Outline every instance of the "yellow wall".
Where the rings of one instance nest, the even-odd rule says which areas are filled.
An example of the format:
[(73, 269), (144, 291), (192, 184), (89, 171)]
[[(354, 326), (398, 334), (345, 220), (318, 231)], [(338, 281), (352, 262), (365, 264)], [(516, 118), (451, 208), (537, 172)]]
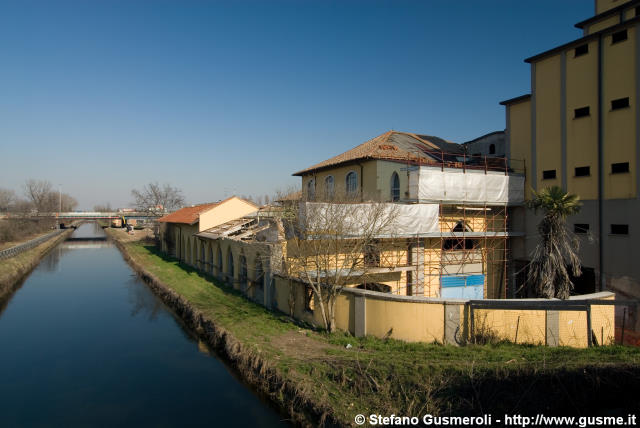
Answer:
[(532, 170), (531, 155), (531, 99), (524, 101), (515, 103), (507, 106), (509, 110), (509, 123), (506, 124), (509, 131), (510, 157), (513, 159), (524, 160), (525, 168), (525, 199), (531, 199), (530, 184), (533, 178), (531, 174)]
[[(613, 14), (615, 15), (605, 18), (604, 18), (589, 25), (587, 29), (587, 34), (591, 34), (604, 29), (620, 23), (620, 19), (619, 14)], [(616, 6), (618, 5), (613, 5)]]
[[(349, 172), (353, 171), (358, 174), (358, 185), (362, 182), (363, 188), (363, 200), (379, 200), (386, 201), (390, 200), (390, 182), (392, 171), (397, 171), (400, 179), (401, 191), (400, 198), (405, 198), (404, 192), (408, 190), (408, 185), (406, 173), (400, 170), (405, 164), (383, 161), (372, 160), (368, 161), (362, 161), (360, 165), (356, 164), (338, 166), (330, 169), (321, 171), (314, 174), (308, 174), (302, 177), (302, 186), (303, 194), (307, 197), (308, 181), (315, 178), (316, 200), (324, 200), (325, 190), (325, 180), (330, 175), (334, 177), (335, 194), (339, 197), (345, 193), (346, 189), (346, 177)], [(362, 167), (362, 178), (361, 175), (361, 165)]]
[(624, 3), (629, 0), (596, 0), (596, 15), (618, 6)]
[[(566, 57), (566, 116), (567, 148), (567, 192), (578, 194), (583, 200), (597, 199), (598, 185), (598, 47), (598, 41), (588, 43), (588, 53), (575, 58), (573, 49), (568, 51)], [(591, 175), (587, 177), (575, 177), (575, 167), (589, 166)], [(590, 107), (590, 116), (575, 119), (575, 108)]]
[[(376, 337), (389, 337), (410, 342), (445, 342), (445, 300), (426, 301), (393, 299), (381, 294), (370, 293), (364, 296), (366, 334)], [(474, 314), (474, 330), (476, 335), (482, 335), (519, 343), (543, 344), (547, 343), (547, 315), (545, 310), (475, 309)], [(305, 285), (276, 276), (275, 283), (277, 298), (277, 309), (288, 314), (293, 313), (294, 317), (322, 327), (323, 323), (317, 301), (313, 313), (301, 308), (300, 292)], [(558, 311), (558, 344), (564, 346), (587, 347), (587, 326), (586, 313), (582, 311)], [(614, 339), (614, 306), (591, 305), (592, 328), (598, 344), (612, 344)], [(356, 313), (355, 294), (351, 292), (344, 292), (337, 298), (335, 316), (336, 328), (355, 334), (356, 317), (363, 315)], [(461, 340), (465, 338), (465, 332), (470, 332), (470, 315), (464, 308), (464, 304), (459, 305), (460, 316), (459, 333)], [(614, 295), (586, 297), (585, 298), (612, 300)], [(513, 303), (528, 301), (521, 298)], [(289, 306), (294, 301), (295, 309)]]
[(403, 171), (402, 168), (406, 168), (406, 164), (397, 162), (383, 161), (377, 161), (377, 183), (376, 187), (378, 191), (379, 199), (377, 200), (386, 201), (391, 201), (391, 178), (394, 172), (398, 174), (400, 185), (400, 200), (408, 199), (409, 196), (408, 191), (409, 190), (408, 183), (408, 171)]
[(377, 337), (384, 337), (391, 331), (390, 337), (411, 342), (444, 342), (444, 305), (439, 303), (430, 304), (414, 302), (392, 301), (373, 299), (368, 298), (365, 300), (367, 317), (366, 322), (367, 334)]
[(631, 7), (631, 8), (625, 10), (624, 14), (625, 16), (625, 20), (631, 19), (639, 15), (636, 14), (636, 9), (635, 7)]
[(474, 310), (474, 328), (476, 334), (489, 333), (493, 333), (504, 339), (517, 343), (545, 344), (546, 326), (546, 316), (544, 310)]
[(199, 231), (203, 231), (230, 221), (247, 215), (253, 212), (257, 211), (258, 207), (252, 203), (236, 197), (232, 197), (211, 209), (205, 212), (200, 214), (199, 225)]
[[(537, 188), (540, 189), (555, 185), (561, 186), (562, 169), (561, 160), (561, 136), (560, 105), (561, 81), (560, 77), (561, 69), (560, 54), (539, 61), (535, 64), (536, 86), (536, 151), (537, 173)], [(556, 179), (548, 180), (542, 180), (543, 170), (552, 170), (556, 169)]]
[[(604, 199), (631, 198), (636, 197), (636, 172), (635, 113), (637, 100), (635, 98), (635, 67), (628, 65), (634, 63), (632, 59), (635, 55), (635, 27), (627, 28), (629, 39), (612, 45), (610, 36), (604, 38), (603, 96), (604, 146)], [(629, 162), (630, 173), (611, 175), (611, 163)], [(611, 111), (611, 100), (629, 97), (630, 107), (622, 109)]]

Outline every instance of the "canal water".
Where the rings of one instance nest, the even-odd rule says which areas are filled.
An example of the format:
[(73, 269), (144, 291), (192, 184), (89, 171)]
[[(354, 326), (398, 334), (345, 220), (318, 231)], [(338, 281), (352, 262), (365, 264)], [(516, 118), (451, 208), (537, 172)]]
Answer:
[[(49, 253), (8, 301), (0, 302), (0, 427), (56, 426), (61, 427), (128, 427), (249, 426), (264, 427), (285, 426), (284, 418), (245, 386), (214, 356), (185, 329), (176, 317), (136, 276), (114, 245), (104, 241), (78, 240), (63, 243)], [(72, 234), (74, 238), (105, 237), (98, 225), (90, 223), (81, 226)]]

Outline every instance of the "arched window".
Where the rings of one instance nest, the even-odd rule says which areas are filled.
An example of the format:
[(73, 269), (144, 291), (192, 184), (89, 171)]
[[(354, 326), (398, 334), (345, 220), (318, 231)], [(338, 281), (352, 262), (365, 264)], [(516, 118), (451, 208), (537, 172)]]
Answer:
[(233, 283), (234, 275), (234, 264), (233, 255), (230, 249), (228, 249), (227, 262), (227, 277), (230, 282)]
[(352, 171), (347, 174), (346, 179), (346, 190), (347, 194), (352, 195), (356, 193), (358, 189), (358, 180), (357, 173), (353, 171)]
[(261, 259), (261, 258), (260, 254), (256, 255), (255, 268), (255, 276), (254, 281), (259, 288), (263, 287), (264, 279), (264, 272)]
[(247, 268), (247, 263), (246, 258), (242, 253), (239, 258), (239, 273), (238, 277), (240, 284), (241, 290), (245, 291), (247, 288), (248, 275)]
[(334, 177), (330, 175), (325, 178), (325, 199), (328, 200), (334, 199), (333, 198), (335, 194)]
[(223, 260), (221, 248), (218, 244), (217, 249), (216, 273), (217, 272), (219, 278), (223, 277), (222, 272), (223, 274)]
[(391, 177), (391, 200), (395, 202), (395, 201), (399, 201), (400, 197), (400, 183), (399, 176), (397, 172), (394, 172)]
[[(446, 239), (443, 241), (442, 250), (471, 250), (477, 247), (477, 241), (473, 239), (465, 237), (463, 233), (456, 238), (450, 239)], [(452, 232), (457, 233), (471, 232), (473, 231), (469, 225), (461, 220), (456, 223), (456, 225), (452, 228)]]
[(213, 248), (211, 244), (210, 243), (208, 248), (209, 250), (208, 262), (210, 263), (209, 268), (210, 273), (212, 274), (214, 273), (213, 254)]
[(260, 302), (264, 302), (264, 272), (261, 257), (258, 253), (255, 258), (255, 263), (254, 286), (254, 291), (253, 296), (256, 301)]
[(200, 241), (199, 243), (200, 247), (200, 255), (199, 266), (201, 270), (205, 270), (206, 269), (206, 265), (205, 250), (206, 250), (204, 242)]
[(308, 181), (307, 186), (307, 199), (311, 201), (313, 201), (315, 198), (315, 181), (316, 180), (312, 179)]
[(496, 152), (495, 144), (490, 144), (489, 149), (489, 154), (495, 154)]

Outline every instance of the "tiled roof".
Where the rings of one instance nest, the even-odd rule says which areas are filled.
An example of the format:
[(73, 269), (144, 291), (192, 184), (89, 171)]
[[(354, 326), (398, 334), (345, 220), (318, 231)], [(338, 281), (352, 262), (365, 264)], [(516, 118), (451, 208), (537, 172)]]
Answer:
[(353, 161), (371, 159), (429, 163), (442, 161), (443, 153), (449, 155), (464, 154), (464, 149), (461, 145), (447, 141), (438, 137), (395, 131), (391, 130), (339, 155), (297, 172), (292, 175), (296, 176), (303, 175), (313, 171), (326, 168)]
[(194, 206), (190, 207), (185, 207), (167, 215), (162, 217), (156, 221), (158, 222), (177, 223), (182, 223), (191, 225), (196, 223), (199, 219), (199, 215), (220, 204), (222, 202), (217, 202), (215, 203), (208, 203)]

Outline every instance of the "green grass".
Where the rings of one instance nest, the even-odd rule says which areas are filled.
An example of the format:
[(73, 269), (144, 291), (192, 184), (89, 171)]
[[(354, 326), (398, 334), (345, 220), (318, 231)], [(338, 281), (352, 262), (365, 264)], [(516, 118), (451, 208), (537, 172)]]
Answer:
[(427, 412), (443, 414), (475, 414), (491, 411), (532, 411), (561, 412), (568, 398), (577, 411), (594, 411), (596, 405), (605, 410), (609, 405), (606, 398), (595, 402), (593, 397), (615, 397), (617, 409), (631, 404), (617, 398), (624, 393), (628, 398), (640, 395), (640, 350), (631, 347), (611, 346), (583, 349), (521, 345), (506, 343), (458, 347), (449, 345), (414, 343), (368, 337), (356, 338), (346, 333), (328, 333), (306, 329), (282, 314), (271, 312), (247, 299), (242, 295), (187, 266), (162, 256), (152, 246), (129, 242), (126, 247), (131, 257), (219, 325), (223, 327), (245, 346), (260, 353), (280, 374), (295, 382), (300, 392), (331, 408), (338, 419), (350, 423), (356, 413), (415, 415)]

